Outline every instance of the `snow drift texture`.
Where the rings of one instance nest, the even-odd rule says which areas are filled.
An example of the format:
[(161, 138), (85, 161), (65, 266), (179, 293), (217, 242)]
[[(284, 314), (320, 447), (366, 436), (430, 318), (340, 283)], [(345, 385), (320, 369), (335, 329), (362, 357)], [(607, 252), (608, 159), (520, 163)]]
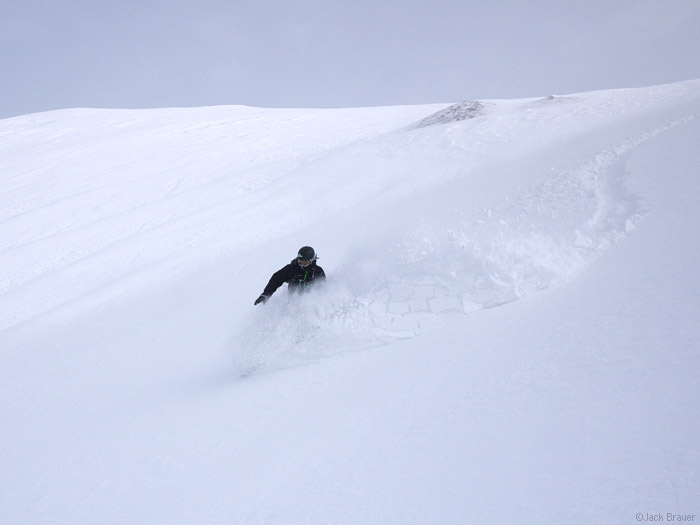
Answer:
[[(0, 417), (0, 522), (14, 523), (632, 523), (639, 512), (700, 513), (698, 424), (700, 325), (697, 224), (700, 121), (700, 80), (663, 86), (507, 101), (469, 101), (453, 105), (325, 110), (264, 109), (244, 107), (143, 110), (65, 110), (0, 120)], [(271, 275), (308, 243), (316, 248), (330, 281), (320, 290), (294, 301), (280, 289), (265, 306), (251, 306)]]

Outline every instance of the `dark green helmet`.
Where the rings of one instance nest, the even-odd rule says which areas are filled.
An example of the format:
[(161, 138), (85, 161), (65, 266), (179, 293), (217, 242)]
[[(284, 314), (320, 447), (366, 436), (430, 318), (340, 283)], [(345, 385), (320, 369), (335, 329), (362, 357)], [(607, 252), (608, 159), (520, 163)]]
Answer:
[(309, 246), (305, 246), (299, 249), (297, 257), (297, 261), (300, 266), (305, 267), (309, 265), (316, 260), (317, 256), (313, 248)]

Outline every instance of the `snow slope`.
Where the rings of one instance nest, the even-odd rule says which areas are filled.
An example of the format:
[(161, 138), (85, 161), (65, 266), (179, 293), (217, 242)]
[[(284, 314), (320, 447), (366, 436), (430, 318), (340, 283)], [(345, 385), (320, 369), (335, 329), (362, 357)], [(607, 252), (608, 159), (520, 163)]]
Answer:
[[(700, 164), (700, 80), (670, 85), (518, 100), (469, 101), (452, 105), (324, 110), (233, 107), (144, 110), (65, 110), (0, 120), (0, 418), (0, 523), (634, 523), (638, 513), (700, 514), (699, 328), (697, 210)], [(251, 306), (273, 272), (288, 262), (303, 244), (314, 245), (330, 278), (323, 290), (295, 302), (279, 290), (264, 307)]]

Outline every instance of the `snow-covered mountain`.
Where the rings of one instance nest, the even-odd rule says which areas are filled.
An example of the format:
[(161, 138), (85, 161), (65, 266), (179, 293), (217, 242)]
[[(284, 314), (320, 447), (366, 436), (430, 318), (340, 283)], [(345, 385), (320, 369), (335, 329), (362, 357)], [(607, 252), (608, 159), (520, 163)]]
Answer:
[[(700, 221), (700, 80), (661, 86), (516, 100), (486, 100), (424, 106), (341, 109), (263, 109), (237, 106), (146, 110), (64, 110), (0, 120), (0, 515), (1, 523), (631, 523), (655, 513), (700, 516), (700, 420), (696, 414), (700, 391), (700, 244), (693, 230)], [(289, 262), (302, 245), (314, 245), (329, 279), (324, 287), (295, 301), (280, 289), (265, 306), (252, 306), (271, 274)]]

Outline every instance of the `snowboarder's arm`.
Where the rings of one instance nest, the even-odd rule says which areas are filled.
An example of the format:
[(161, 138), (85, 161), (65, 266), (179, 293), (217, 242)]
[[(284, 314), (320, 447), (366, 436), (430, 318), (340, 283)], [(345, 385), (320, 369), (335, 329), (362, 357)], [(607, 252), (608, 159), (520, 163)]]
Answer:
[(292, 269), (291, 263), (273, 274), (262, 294), (269, 298), (277, 289), (290, 279), (290, 273)]

